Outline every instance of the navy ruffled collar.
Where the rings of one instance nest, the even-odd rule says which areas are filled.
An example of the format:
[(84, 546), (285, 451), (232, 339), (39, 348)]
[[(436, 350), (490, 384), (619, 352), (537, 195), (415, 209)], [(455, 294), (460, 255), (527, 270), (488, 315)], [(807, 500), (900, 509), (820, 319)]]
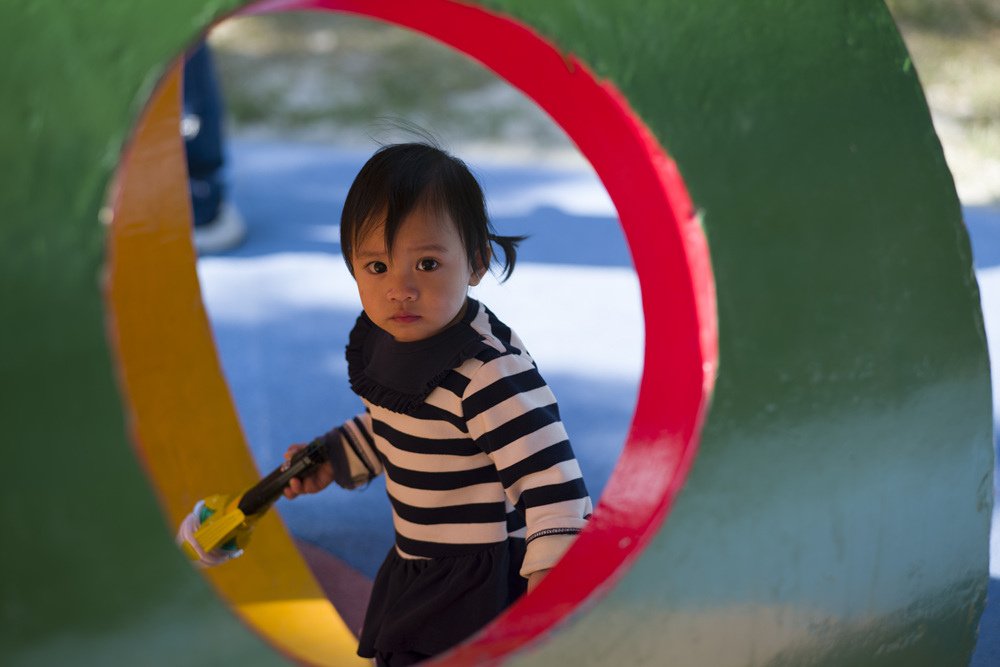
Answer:
[(362, 312), (350, 334), (346, 352), (349, 380), (353, 391), (370, 402), (395, 412), (407, 414), (417, 409), (431, 392), (443, 381), (450, 371), (476, 355), (483, 348), (482, 336), (470, 326), (479, 309), (479, 302), (467, 296), (466, 310), (460, 321), (429, 338), (412, 342), (398, 342), (387, 332), (376, 325)]

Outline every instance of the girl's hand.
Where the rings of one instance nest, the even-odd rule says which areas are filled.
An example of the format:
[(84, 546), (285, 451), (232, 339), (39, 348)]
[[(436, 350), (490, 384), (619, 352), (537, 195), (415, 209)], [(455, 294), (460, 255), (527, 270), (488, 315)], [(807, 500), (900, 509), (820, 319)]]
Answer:
[[(319, 492), (328, 486), (334, 479), (333, 465), (327, 461), (317, 467), (308, 475), (304, 479), (292, 478), (283, 491), (285, 498), (292, 499), (303, 494), (311, 494)], [(284, 461), (289, 461), (299, 451), (305, 448), (305, 444), (294, 444), (287, 449), (284, 455)]]
[(527, 592), (530, 593), (541, 581), (545, 577), (549, 571), (549, 569), (544, 569), (532, 573), (528, 575)]

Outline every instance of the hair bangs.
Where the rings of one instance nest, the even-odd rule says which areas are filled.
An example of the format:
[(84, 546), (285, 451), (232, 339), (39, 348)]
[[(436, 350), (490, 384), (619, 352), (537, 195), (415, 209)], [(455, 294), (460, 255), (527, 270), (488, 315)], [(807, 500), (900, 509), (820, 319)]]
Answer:
[(475, 270), (486, 269), (493, 259), (492, 244), (496, 243), (504, 251), (503, 280), (512, 272), (516, 254), (516, 246), (524, 237), (496, 237), (488, 218), (484, 194), (478, 182), (464, 162), (435, 146), (419, 143), (383, 145), (362, 168), (348, 192), (341, 219), (341, 249), (349, 269), (353, 273), (352, 257), (357, 246), (381, 225), (386, 251), (391, 254), (396, 236), (406, 219), (417, 209), (443, 219), (446, 215), (455, 226), (463, 243), (470, 264)]

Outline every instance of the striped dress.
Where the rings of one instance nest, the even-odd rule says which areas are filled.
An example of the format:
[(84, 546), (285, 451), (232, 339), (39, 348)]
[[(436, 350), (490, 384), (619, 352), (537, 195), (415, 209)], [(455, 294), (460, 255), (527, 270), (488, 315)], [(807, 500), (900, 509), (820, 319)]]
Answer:
[[(347, 354), (352, 389), (362, 397), (366, 410), (324, 436), (338, 485), (353, 489), (384, 473), (395, 529), (395, 548), (383, 568), (430, 567), (419, 562), (448, 564), (517, 546), (512, 552), (523, 561), (510, 564), (522, 577), (553, 566), (585, 524), (593, 508), (559, 413), (557, 402), (519, 338), (485, 306), (470, 297), (463, 320), (427, 340), (399, 344), (362, 314), (350, 336)], [(379, 605), (389, 610), (396, 602), (380, 600), (379, 578), (390, 578), (390, 573), (379, 571), (363, 635), (375, 632), (368, 624), (386, 620), (372, 617), (372, 608)], [(429, 648), (420, 641), (420, 637), (384, 638), (378, 651)], [(516, 595), (494, 604), (496, 614)], [(456, 643), (465, 637), (445, 637), (442, 641)], [(440, 611), (427, 610), (430, 618), (440, 616)], [(485, 586), (492, 592), (498, 580)]]

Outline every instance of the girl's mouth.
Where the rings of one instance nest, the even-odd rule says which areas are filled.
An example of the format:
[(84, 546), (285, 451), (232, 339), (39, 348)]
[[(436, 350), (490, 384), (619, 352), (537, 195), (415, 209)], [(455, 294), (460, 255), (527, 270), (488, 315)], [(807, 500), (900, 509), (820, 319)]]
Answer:
[(411, 323), (416, 321), (420, 319), (419, 315), (408, 313), (401, 313), (394, 315), (391, 319), (396, 322), (401, 323)]

